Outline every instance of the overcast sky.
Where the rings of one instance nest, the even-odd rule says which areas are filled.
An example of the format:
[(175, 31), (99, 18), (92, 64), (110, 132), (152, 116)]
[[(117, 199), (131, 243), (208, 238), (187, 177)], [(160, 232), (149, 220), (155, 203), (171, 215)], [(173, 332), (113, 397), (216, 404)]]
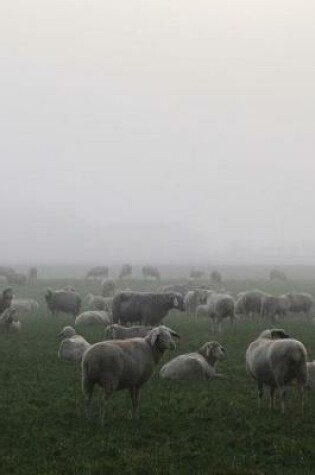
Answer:
[(313, 1), (267, 0), (111, 0), (7, 0), (0, 3), (0, 107), (1, 130), (0, 153), (1, 168), (0, 205), (1, 224), (0, 243), (2, 262), (141, 262), (260, 262), (264, 260), (315, 262), (314, 176), (315, 106), (314, 94), (315, 74), (315, 9)]

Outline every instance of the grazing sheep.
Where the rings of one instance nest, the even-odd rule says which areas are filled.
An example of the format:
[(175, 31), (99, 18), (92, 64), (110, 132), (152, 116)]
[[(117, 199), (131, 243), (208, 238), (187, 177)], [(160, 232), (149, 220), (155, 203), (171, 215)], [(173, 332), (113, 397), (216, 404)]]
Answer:
[(239, 293), (235, 305), (235, 315), (241, 316), (245, 316), (251, 318), (260, 318), (262, 315), (263, 302), (265, 298), (271, 296), (265, 292), (259, 290), (253, 289), (255, 290), (250, 290)]
[(297, 383), (300, 407), (303, 411), (303, 390), (307, 380), (307, 367), (306, 363), (307, 357), (307, 353), (303, 344), (297, 340), (290, 338), (283, 329), (269, 329), (262, 332), (257, 339), (250, 344), (246, 352), (246, 366), (248, 373), (258, 382), (258, 388), (259, 404), (263, 395), (263, 385), (270, 387), (270, 407), (274, 408), (274, 393), (277, 388), (280, 394), (281, 408), (281, 412), (285, 413), (285, 393), (286, 387), (292, 380), (296, 379)]
[(77, 362), (81, 362), (84, 352), (91, 346), (82, 336), (78, 335), (73, 327), (67, 325), (57, 336), (63, 338), (60, 344), (58, 352), (58, 357), (64, 360)]
[(93, 345), (84, 353), (82, 361), (82, 388), (86, 403), (87, 412), (90, 416), (91, 400), (95, 384), (101, 385), (105, 392), (107, 400), (114, 391), (125, 389), (129, 389), (132, 402), (132, 408), (133, 416), (138, 415), (139, 397), (139, 392), (142, 385), (151, 377), (154, 367), (167, 349), (175, 349), (176, 346), (172, 336), (177, 337), (176, 332), (162, 327), (156, 327), (144, 338), (134, 338), (126, 340), (113, 340), (97, 343)]
[(52, 314), (57, 317), (59, 312), (69, 313), (76, 317), (79, 313), (81, 305), (81, 299), (80, 295), (76, 292), (71, 290), (58, 290), (54, 291), (48, 288), (45, 295), (45, 299), (48, 307)]
[(91, 293), (87, 295), (85, 299), (87, 304), (88, 310), (104, 310), (108, 312), (112, 312), (112, 307), (113, 297), (105, 297), (97, 295), (93, 295)]
[(292, 292), (285, 294), (285, 296), (289, 301), (289, 311), (295, 313), (303, 313), (307, 316), (309, 317), (312, 309), (314, 305), (314, 298), (309, 293), (305, 292)]
[(111, 339), (117, 340), (115, 339), (121, 340), (138, 337), (145, 337), (151, 330), (151, 328), (144, 327), (142, 326), (138, 326), (124, 327), (118, 324), (112, 324), (106, 327), (104, 335), (104, 339), (113, 340)]
[(111, 278), (107, 278), (103, 280), (101, 285), (102, 289), (102, 293), (101, 291), (103, 297), (113, 297), (117, 289), (116, 282)]
[(171, 309), (176, 309), (182, 311), (185, 309), (183, 299), (180, 293), (169, 292), (161, 294), (152, 292), (143, 292), (123, 291), (117, 294), (116, 294), (113, 300), (113, 323), (120, 323), (124, 324), (129, 323), (140, 323), (141, 325), (152, 326), (158, 325)]
[(17, 318), (16, 316), (17, 312), (15, 308), (11, 307), (7, 308), (1, 313), (0, 318), (0, 330), (7, 330), (20, 331), (21, 327), (21, 323)]
[(0, 296), (0, 313), (1, 315), (3, 311), (11, 306), (12, 301), (13, 297), (13, 292), (11, 287), (6, 287), (2, 292)]
[(165, 364), (160, 371), (160, 375), (162, 378), (176, 380), (209, 380), (221, 376), (216, 373), (217, 363), (225, 357), (225, 350), (221, 345), (221, 344), (215, 341), (211, 341), (206, 343), (195, 352), (193, 353), (180, 355)]
[(234, 300), (230, 295), (222, 293), (214, 293), (208, 298), (207, 302), (208, 310), (208, 314), (211, 319), (212, 323), (212, 330), (214, 331), (217, 324), (220, 333), (222, 329), (222, 320), (229, 317), (232, 323), (234, 320)]
[(39, 303), (34, 299), (23, 299), (13, 298), (12, 301), (11, 305), (21, 314), (23, 314), (31, 312), (39, 309)]
[(106, 266), (97, 266), (92, 268), (87, 272), (86, 277), (87, 278), (93, 278), (108, 277), (109, 273), (109, 268)]
[(82, 313), (76, 317), (75, 322), (75, 326), (80, 325), (107, 325), (111, 323), (111, 320), (107, 312), (103, 311), (96, 311), (90, 310)]
[(284, 317), (286, 316), (289, 309), (289, 304), (290, 306), (289, 300), (285, 296), (281, 296), (277, 297), (267, 295), (267, 296), (263, 298), (262, 302), (261, 313), (262, 317), (266, 318), (273, 322), (277, 320), (277, 318)]

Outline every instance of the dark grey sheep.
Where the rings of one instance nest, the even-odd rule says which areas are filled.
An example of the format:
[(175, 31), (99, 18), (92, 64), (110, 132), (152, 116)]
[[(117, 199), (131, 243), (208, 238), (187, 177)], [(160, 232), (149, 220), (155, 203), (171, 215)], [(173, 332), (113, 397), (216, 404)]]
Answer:
[(113, 323), (119, 323), (123, 324), (130, 323), (137, 323), (149, 326), (154, 326), (159, 324), (171, 309), (176, 309), (181, 311), (185, 310), (183, 299), (180, 293), (170, 292), (164, 293), (144, 292), (122, 291), (115, 296), (113, 300)]
[(13, 292), (11, 287), (6, 287), (2, 292), (0, 296), (0, 314), (6, 309), (10, 307), (12, 302), (13, 296)]
[(307, 316), (310, 316), (311, 311), (314, 305), (314, 298), (309, 293), (305, 292), (290, 292), (284, 295), (287, 297), (289, 301), (289, 311), (295, 313), (303, 313)]
[(63, 290), (58, 290), (54, 291), (48, 288), (45, 294), (45, 299), (48, 307), (51, 312), (54, 316), (57, 316), (59, 312), (70, 313), (75, 317), (79, 314), (81, 306), (81, 298), (79, 294), (75, 291)]

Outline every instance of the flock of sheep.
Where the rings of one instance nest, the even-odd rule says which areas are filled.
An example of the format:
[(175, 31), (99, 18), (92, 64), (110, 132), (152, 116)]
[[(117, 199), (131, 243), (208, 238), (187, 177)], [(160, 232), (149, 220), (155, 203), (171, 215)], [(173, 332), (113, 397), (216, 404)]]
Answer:
[[(204, 288), (188, 288), (186, 283), (160, 287), (154, 292), (118, 291), (114, 280), (107, 277), (102, 284), (101, 295), (88, 294), (85, 300), (87, 310), (80, 314), (82, 299), (73, 287), (56, 290), (47, 289), (45, 296), (47, 307), (55, 317), (61, 312), (70, 313), (74, 319), (74, 328), (83, 325), (101, 325), (104, 329), (103, 341), (91, 345), (71, 326), (65, 327), (59, 334), (61, 341), (58, 352), (59, 358), (82, 364), (82, 388), (88, 415), (91, 415), (91, 402), (94, 385), (100, 385), (103, 389), (107, 400), (116, 390), (128, 389), (131, 397), (133, 415), (137, 416), (139, 408), (139, 392), (142, 385), (148, 381), (165, 351), (176, 349), (175, 338), (181, 337), (173, 330), (161, 323), (170, 310), (186, 311), (196, 317), (206, 314), (212, 324), (212, 330), (222, 331), (222, 322), (227, 319), (247, 318), (274, 322), (284, 317), (290, 312), (303, 312), (309, 316), (314, 303), (312, 295), (302, 292), (290, 293), (275, 297), (258, 290), (249, 290), (234, 296), (224, 290), (216, 291)], [(246, 366), (248, 374), (257, 382), (259, 399), (263, 396), (263, 387), (270, 387), (270, 407), (274, 406), (275, 390), (280, 395), (281, 412), (285, 412), (285, 394), (288, 384), (295, 380), (297, 384), (300, 409), (303, 410), (303, 393), (305, 387), (315, 388), (315, 363), (307, 362), (307, 351), (302, 343), (292, 338), (282, 329), (269, 329), (262, 332), (255, 341), (251, 342), (246, 351)], [(222, 377), (217, 371), (217, 364), (224, 358), (226, 351), (218, 341), (208, 341), (193, 353), (179, 355), (166, 363), (160, 370), (160, 377), (172, 380), (209, 380)], [(5, 288), (0, 296), (0, 328), (20, 330), (19, 312), (36, 310), (40, 306), (34, 299), (14, 299), (11, 288)]]

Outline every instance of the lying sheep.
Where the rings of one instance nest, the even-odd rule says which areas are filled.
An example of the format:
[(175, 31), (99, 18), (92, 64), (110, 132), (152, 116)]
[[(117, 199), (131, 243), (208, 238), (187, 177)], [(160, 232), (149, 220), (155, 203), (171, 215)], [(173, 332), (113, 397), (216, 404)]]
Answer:
[(107, 400), (114, 391), (125, 389), (129, 389), (132, 402), (132, 412), (134, 417), (138, 414), (139, 398), (139, 392), (142, 385), (151, 377), (154, 367), (167, 349), (175, 349), (176, 346), (172, 336), (177, 337), (176, 332), (160, 327), (156, 327), (144, 338), (136, 338), (125, 340), (114, 340), (97, 343), (93, 345), (84, 353), (82, 361), (82, 388), (85, 399), (88, 415), (90, 415), (91, 405), (91, 400), (95, 384), (101, 385), (105, 392)]
[(258, 388), (259, 404), (263, 395), (263, 385), (270, 387), (270, 407), (274, 408), (274, 393), (277, 388), (280, 394), (281, 408), (281, 412), (285, 413), (285, 402), (284, 400), (286, 387), (292, 380), (296, 379), (298, 391), (300, 408), (303, 410), (303, 390), (307, 380), (307, 367), (306, 363), (307, 357), (307, 353), (303, 344), (297, 340), (290, 338), (283, 329), (269, 329), (262, 332), (257, 339), (250, 344), (246, 352), (246, 365), (248, 373), (258, 382)]
[(82, 313), (76, 317), (75, 322), (75, 326), (80, 325), (99, 325), (97, 324), (107, 325), (111, 323), (111, 320), (107, 312), (103, 311), (90, 310)]
[(106, 327), (104, 335), (104, 339), (113, 340), (111, 339), (118, 340), (123, 340), (131, 338), (139, 337), (144, 338), (151, 330), (150, 328), (139, 326), (124, 327), (118, 324), (113, 324)]
[(225, 350), (221, 345), (221, 344), (215, 341), (211, 341), (204, 344), (197, 352), (193, 353), (180, 355), (170, 361), (163, 366), (160, 371), (160, 376), (165, 379), (180, 380), (209, 380), (221, 376), (216, 373), (217, 363), (225, 357)]
[(15, 308), (11, 307), (3, 311), (1, 315), (0, 316), (0, 328), (1, 330), (5, 330), (20, 331), (21, 327), (21, 323), (17, 318), (16, 316), (17, 312)]
[(91, 345), (81, 336), (77, 334), (75, 329), (70, 326), (66, 326), (57, 336), (63, 338), (60, 344), (58, 352), (58, 357), (64, 360), (76, 362), (81, 362), (84, 353)]

